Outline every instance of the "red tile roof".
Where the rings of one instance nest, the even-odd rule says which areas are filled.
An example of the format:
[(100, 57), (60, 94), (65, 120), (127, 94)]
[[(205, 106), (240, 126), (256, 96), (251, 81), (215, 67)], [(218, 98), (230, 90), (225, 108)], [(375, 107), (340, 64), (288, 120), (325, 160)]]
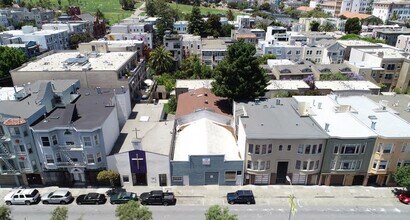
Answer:
[(305, 12), (310, 11), (314, 10), (314, 8), (306, 6), (301, 6), (296, 9), (296, 10), (301, 11), (307, 11)]
[(339, 14), (339, 16), (343, 15), (344, 16), (347, 18), (351, 18), (358, 17), (360, 19), (365, 19), (373, 15), (359, 13), (355, 13), (347, 11), (342, 12), (344, 13)]
[(7, 126), (18, 126), (23, 124), (27, 122), (23, 119), (19, 118), (9, 118), (11, 119), (7, 119), (3, 124)]
[(227, 116), (231, 116), (231, 108), (229, 104), (229, 100), (226, 98), (220, 97), (213, 94), (210, 89), (202, 88), (194, 90), (178, 95), (178, 102), (176, 114), (176, 119), (195, 112), (202, 109), (206, 109), (211, 111), (215, 113)]

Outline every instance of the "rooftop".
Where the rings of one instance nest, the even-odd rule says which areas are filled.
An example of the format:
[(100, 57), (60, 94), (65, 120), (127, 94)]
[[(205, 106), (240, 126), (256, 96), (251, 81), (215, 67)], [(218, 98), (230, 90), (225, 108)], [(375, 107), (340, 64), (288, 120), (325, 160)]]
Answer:
[(127, 63), (129, 59), (130, 59), (134, 56), (136, 52), (117, 52), (103, 53), (95, 54), (98, 56), (84, 56), (86, 55), (79, 52), (68, 51), (62, 52), (54, 53), (44, 57), (28, 63), (16, 71), (81, 71), (85, 68), (92, 71), (100, 71), (117, 70)]
[(207, 88), (211, 89), (212, 87), (211, 83), (215, 80), (212, 79), (203, 79), (199, 80), (176, 80), (176, 84), (175, 88), (187, 88), (190, 90), (192, 90), (202, 88)]
[(327, 1), (329, 2), (324, 2), (318, 5), (327, 6), (337, 7), (336, 6), (337, 3), (334, 1), (335, 2), (331, 1)]
[[(153, 153), (164, 155), (169, 155), (170, 153), (172, 137), (172, 133), (174, 125), (174, 120), (168, 115), (168, 120), (162, 120), (161, 118), (164, 111), (164, 106), (166, 102), (160, 100), (158, 104), (136, 104), (133, 109), (130, 117), (126, 122), (111, 154), (127, 152), (137, 149)], [(137, 115), (134, 117), (131, 115)]]
[(353, 81), (315, 81), (315, 87), (319, 89), (329, 89), (333, 91), (340, 91), (359, 90), (365, 90), (376, 89), (380, 89), (380, 87), (371, 82), (367, 81), (355, 81), (351, 80)]
[(282, 65), (295, 65), (295, 63), (290, 60), (286, 59), (268, 59), (267, 62), (268, 65), (271, 69), (273, 66)]
[(16, 100), (15, 96), (14, 95), (16, 91), (20, 91), (24, 88), (22, 87), (0, 87), (0, 101), (15, 100)]
[(365, 52), (365, 53), (374, 55), (380, 58), (395, 59), (404, 59), (405, 57), (403, 54), (403, 52), (396, 49), (381, 47), (382, 48), (378, 48), (366, 49), (368, 48), (358, 49), (359, 50)]
[(250, 139), (323, 139), (327, 138), (327, 134), (308, 117), (300, 117), (296, 111), (297, 103), (291, 98), (278, 98), (276, 99), (269, 99), (244, 103), (235, 103), (237, 111), (241, 107), (246, 114), (240, 119), (244, 125), (247, 138)]
[(269, 90), (292, 90), (305, 89), (309, 89), (310, 87), (302, 80), (270, 80), (268, 85), (266, 89)]
[[(383, 109), (387, 107), (388, 102), (380, 101), (377, 103), (364, 96), (350, 96), (346, 97), (338, 97), (337, 102), (342, 105), (349, 105), (358, 111), (350, 115), (355, 117), (361, 121), (365, 125), (369, 128), (373, 129), (377, 134), (386, 138), (410, 138), (410, 124), (398, 116), (394, 114), (389, 111)], [(372, 128), (372, 122), (376, 122), (374, 128)]]
[(299, 103), (298, 108), (300, 112), (302, 112), (311, 118), (324, 130), (333, 138), (352, 139), (371, 138), (376, 137), (376, 134), (369, 128), (354, 118), (351, 114), (351, 112), (355, 112), (355, 109), (346, 107), (341, 105), (337, 103), (329, 96), (293, 96), (294, 99)]
[(315, 9), (307, 6), (301, 6), (299, 7), (295, 10), (304, 11), (311, 11)]
[(373, 15), (358, 13), (356, 13), (348, 11), (345, 11), (343, 12), (338, 16), (342, 16), (342, 15), (346, 17), (347, 18), (351, 18), (358, 17), (360, 19), (365, 19)]
[(202, 50), (227, 50), (227, 45), (226, 45), (224, 40), (220, 39), (203, 39), (202, 42)]
[(227, 116), (231, 115), (231, 111), (229, 101), (227, 98), (219, 97), (213, 94), (210, 89), (204, 88), (199, 88), (201, 89), (191, 90), (186, 93), (180, 94), (178, 98), (178, 102), (176, 114), (176, 119), (181, 117), (200, 110), (206, 110)]
[(7, 126), (18, 126), (23, 124), (27, 122), (24, 119), (20, 118), (10, 118), (6, 120), (6, 122), (5, 120), (3, 124)]
[(381, 46), (370, 42), (369, 42), (361, 40), (338, 40), (337, 42), (343, 46), (347, 47), (348, 46), (371, 46), (378, 47), (378, 46), (380, 47)]
[(377, 103), (384, 100), (384, 102), (387, 107), (388, 111), (398, 115), (402, 118), (408, 122), (410, 122), (410, 95), (405, 95), (396, 94), (392, 95), (368, 95), (367, 97)]
[(204, 118), (177, 128), (178, 132), (176, 136), (175, 147), (173, 161), (189, 161), (189, 156), (194, 155), (225, 155), (225, 160), (231, 161), (234, 160), (244, 160), (241, 156), (231, 127), (218, 124), (208, 119)]

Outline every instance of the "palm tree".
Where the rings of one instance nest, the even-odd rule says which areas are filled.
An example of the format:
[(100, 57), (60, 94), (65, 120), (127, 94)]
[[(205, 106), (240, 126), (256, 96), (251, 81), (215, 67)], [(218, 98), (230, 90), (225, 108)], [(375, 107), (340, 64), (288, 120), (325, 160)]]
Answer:
[(319, 26), (319, 31), (326, 32), (332, 32), (336, 30), (335, 26), (332, 24), (327, 22)]
[(167, 51), (164, 46), (159, 46), (154, 49), (154, 50), (150, 52), (148, 65), (153, 69), (155, 70), (156, 74), (161, 74), (166, 72), (169, 71), (173, 63), (173, 57), (170, 51)]

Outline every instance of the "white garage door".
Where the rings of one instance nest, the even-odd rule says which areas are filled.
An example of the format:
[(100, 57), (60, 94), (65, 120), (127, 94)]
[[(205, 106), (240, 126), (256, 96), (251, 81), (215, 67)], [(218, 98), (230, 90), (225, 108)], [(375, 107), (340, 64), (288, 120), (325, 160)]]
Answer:
[(306, 174), (300, 173), (298, 174), (293, 174), (292, 179), (292, 184), (302, 184), (302, 185), (306, 184), (307, 176)]
[(269, 184), (270, 174), (263, 174), (259, 175), (255, 175), (255, 183), (253, 184), (258, 185), (267, 185)]

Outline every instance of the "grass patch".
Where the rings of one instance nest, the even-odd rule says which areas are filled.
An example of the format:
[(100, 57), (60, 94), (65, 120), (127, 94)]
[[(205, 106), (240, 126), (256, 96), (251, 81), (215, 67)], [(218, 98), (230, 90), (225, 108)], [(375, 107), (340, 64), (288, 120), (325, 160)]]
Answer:
[[(206, 7), (200, 6), (201, 14), (203, 15), (207, 15), (208, 13), (208, 12), (212, 14), (221, 14), (226, 15), (227, 9), (216, 8)], [(192, 10), (193, 5), (188, 5), (172, 3), (168, 3), (172, 8), (177, 9), (184, 14), (190, 14)], [(238, 15), (244, 15), (248, 13), (240, 12), (232, 10), (233, 13), (235, 17)]]
[[(121, 5), (120, 5), (118, 0), (78, 0), (78, 4), (80, 7), (82, 13), (89, 13), (94, 15), (98, 7), (104, 14), (107, 20), (109, 20), (111, 25), (112, 24), (117, 23), (117, 22), (130, 16), (133, 12), (133, 11), (122, 10)], [(55, 8), (58, 8), (58, 0), (51, 0), (51, 1)], [(68, 1), (66, 0), (62, 0), (62, 6), (68, 6)], [(139, 7), (142, 3), (143, 2), (139, 2), (135, 5)]]

